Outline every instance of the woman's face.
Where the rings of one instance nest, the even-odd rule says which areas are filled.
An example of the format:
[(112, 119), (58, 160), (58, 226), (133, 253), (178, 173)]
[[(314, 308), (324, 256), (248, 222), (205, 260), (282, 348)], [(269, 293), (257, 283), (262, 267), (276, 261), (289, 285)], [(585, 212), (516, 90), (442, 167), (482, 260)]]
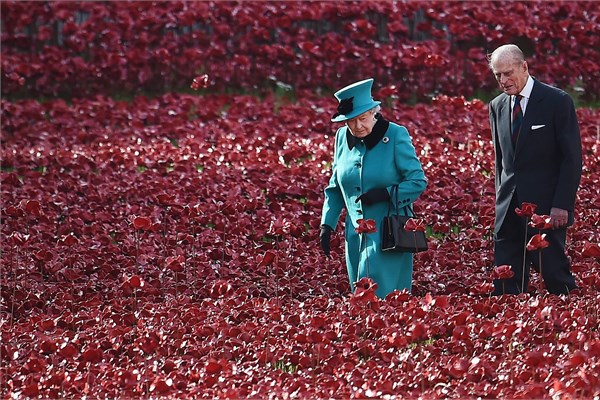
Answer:
[(372, 109), (352, 119), (346, 121), (346, 124), (350, 130), (351, 134), (356, 137), (361, 138), (368, 136), (371, 132), (376, 122), (374, 115), (375, 115), (375, 111)]

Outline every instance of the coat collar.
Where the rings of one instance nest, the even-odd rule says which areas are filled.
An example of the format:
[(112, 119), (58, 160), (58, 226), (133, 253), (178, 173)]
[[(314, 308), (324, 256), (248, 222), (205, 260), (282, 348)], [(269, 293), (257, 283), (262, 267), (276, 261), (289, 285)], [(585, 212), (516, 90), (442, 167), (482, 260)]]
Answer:
[(355, 147), (357, 143), (363, 141), (368, 149), (372, 149), (383, 137), (387, 131), (389, 125), (389, 121), (385, 120), (380, 113), (376, 114), (377, 121), (375, 124), (371, 133), (363, 139), (359, 139), (351, 134), (348, 128), (346, 130), (346, 136), (349, 149), (351, 150)]

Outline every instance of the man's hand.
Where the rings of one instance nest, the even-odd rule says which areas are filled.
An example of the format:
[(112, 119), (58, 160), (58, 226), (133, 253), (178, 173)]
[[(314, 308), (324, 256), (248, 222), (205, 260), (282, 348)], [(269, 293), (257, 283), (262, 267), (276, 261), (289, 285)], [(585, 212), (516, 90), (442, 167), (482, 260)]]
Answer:
[(550, 212), (550, 223), (553, 229), (557, 229), (562, 228), (567, 226), (568, 220), (568, 212), (569, 211), (553, 207)]

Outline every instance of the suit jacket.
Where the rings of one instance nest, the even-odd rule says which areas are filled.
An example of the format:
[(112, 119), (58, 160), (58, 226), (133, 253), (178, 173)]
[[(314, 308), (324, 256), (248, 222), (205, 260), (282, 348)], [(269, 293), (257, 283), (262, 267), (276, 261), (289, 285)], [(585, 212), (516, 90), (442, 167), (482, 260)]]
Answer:
[(514, 149), (511, 140), (511, 111), (510, 96), (502, 93), (490, 102), (489, 115), (495, 154), (496, 219), (495, 233), (498, 233), (507, 213), (512, 197), (516, 193), (519, 206), (524, 202), (537, 204), (536, 214), (548, 215), (553, 206), (569, 211), (569, 224), (573, 223), (573, 212), (582, 170), (582, 154), (580, 133), (574, 105), (569, 95), (563, 91), (535, 80), (531, 95), (526, 108), (518, 140)]

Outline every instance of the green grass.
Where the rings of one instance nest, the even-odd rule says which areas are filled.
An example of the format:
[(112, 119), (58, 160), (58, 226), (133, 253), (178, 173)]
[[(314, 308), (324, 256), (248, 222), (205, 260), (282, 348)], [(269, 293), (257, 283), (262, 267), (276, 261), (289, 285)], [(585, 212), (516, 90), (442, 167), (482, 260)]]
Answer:
[(461, 228), (457, 225), (451, 227), (449, 232), (448, 233), (440, 232), (434, 232), (432, 227), (430, 226), (426, 226), (426, 237), (429, 238), (433, 238), (437, 240), (445, 239), (448, 235), (453, 234), (457, 234), (459, 233)]
[(294, 373), (298, 370), (298, 366), (285, 361), (286, 360), (278, 360), (271, 364), (274, 369), (283, 371), (289, 373)]
[(408, 344), (408, 348), (412, 350), (419, 346), (426, 346), (434, 344), (436, 340), (435, 338), (431, 338), (420, 341), (414, 342)]
[[(168, 93), (175, 93), (187, 95), (203, 96), (212, 94), (247, 95), (261, 98), (265, 98), (265, 93), (270, 93), (275, 97), (274, 111), (277, 115), (281, 106), (288, 103), (295, 103), (298, 98), (294, 88), (282, 82), (271, 80), (260, 87), (248, 88), (230, 87), (221, 92), (209, 89), (192, 90), (189, 86), (175, 87), (170, 87), (154, 90), (117, 90), (106, 94), (115, 101), (132, 102), (136, 97), (156, 98)], [(43, 103), (56, 100), (57, 98), (65, 100), (68, 104), (72, 104), (72, 97), (69, 91), (65, 89), (55, 97), (39, 96), (31, 92), (22, 92), (10, 94), (4, 97), (9, 101), (15, 101), (27, 99), (33, 99)], [(584, 98), (581, 91), (575, 88), (581, 87), (581, 81), (572, 86), (563, 89), (570, 94), (577, 108), (600, 108), (600, 98)], [(479, 99), (487, 103), (500, 93), (498, 89), (488, 90), (475, 90), (472, 96), (465, 96), (468, 100)], [(412, 105), (428, 102), (432, 99), (420, 99), (414, 94), (402, 103)], [(317, 95), (330, 96), (334, 89), (316, 87), (314, 90)], [(192, 109), (188, 111), (188, 118), (192, 120), (197, 118), (196, 110)], [(391, 105), (399, 100), (383, 99), (384, 105)]]
[(41, 173), (43, 175), (45, 175), (47, 171), (47, 167), (45, 166), (39, 166), (32, 169), (33, 171)]

